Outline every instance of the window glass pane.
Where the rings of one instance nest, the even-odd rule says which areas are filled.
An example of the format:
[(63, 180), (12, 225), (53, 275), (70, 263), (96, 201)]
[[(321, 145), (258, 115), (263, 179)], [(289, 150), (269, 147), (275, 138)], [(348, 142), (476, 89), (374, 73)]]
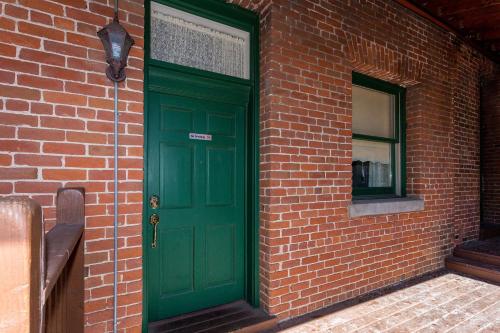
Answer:
[(248, 32), (238, 29), (175, 9), (152, 1), (151, 8), (151, 58), (158, 60), (195, 68), (246, 79), (249, 78), (250, 41), (250, 36)]
[(353, 160), (352, 164), (353, 180), (353, 187), (359, 188), (378, 187), (391, 187), (392, 176), (391, 169), (391, 144), (389, 143), (360, 140), (353, 139)]
[(358, 86), (353, 85), (352, 90), (353, 129), (353, 133), (360, 134), (391, 138), (394, 137), (394, 95)]

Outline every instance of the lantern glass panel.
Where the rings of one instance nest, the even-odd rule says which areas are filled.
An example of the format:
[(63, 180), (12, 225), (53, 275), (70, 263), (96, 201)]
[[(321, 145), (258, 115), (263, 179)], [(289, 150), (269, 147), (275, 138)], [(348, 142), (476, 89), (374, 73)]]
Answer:
[(120, 60), (121, 56), (121, 54), (122, 48), (120, 44), (116, 42), (112, 42), (111, 45), (112, 51), (112, 55), (113, 59), (118, 60)]

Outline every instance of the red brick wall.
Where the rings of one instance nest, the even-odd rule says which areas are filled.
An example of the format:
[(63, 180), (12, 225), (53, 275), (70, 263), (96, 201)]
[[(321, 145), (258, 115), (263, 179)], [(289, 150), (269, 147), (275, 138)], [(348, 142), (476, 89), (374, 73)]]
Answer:
[[(261, 211), (260, 266), (262, 307), (283, 319), (302, 314), (441, 267), (454, 242), (477, 237), (479, 218), (479, 114), (478, 105), (480, 69), (487, 61), (445, 32), (390, 1), (234, 0), (238, 4), (259, 12), (261, 19)], [(0, 0), (0, 195), (28, 194), (43, 204), (45, 218), (49, 226), (54, 218), (54, 194), (58, 187), (80, 185), (86, 187), (86, 331), (102, 332), (111, 328), (112, 310), (112, 86), (103, 74), (105, 66), (100, 44), (94, 33), (112, 17), (111, 0)], [(408, 192), (425, 199), (425, 212), (348, 219), (347, 210), (351, 197), (351, 74), (353, 70), (408, 86), (407, 110)], [(143, 0), (121, 0), (121, 20), (136, 40), (127, 71), (129, 77), (120, 90), (120, 267), (119, 305), (120, 327), (132, 331), (139, 331), (142, 307), (141, 233), (143, 142)]]
[(500, 71), (497, 70), (492, 76), (484, 78), (482, 89), (481, 112), (482, 117), (481, 138), (482, 187), (482, 213), (483, 221), (487, 223), (500, 223), (500, 77)]
[[(293, 317), (441, 267), (456, 242), (477, 237), (479, 222), (479, 83), (481, 64), (488, 61), (441, 29), (390, 1), (284, 1), (274, 1), (266, 7), (261, 20), (261, 104), (261, 281), (262, 305), (266, 310), (283, 318)], [(351, 219), (347, 213), (351, 198), (351, 74), (353, 70), (408, 87), (407, 109), (408, 193), (425, 199), (425, 210), (421, 212)]]
[[(113, 226), (112, 210), (113, 194), (113, 87), (103, 73), (105, 68), (103, 51), (96, 34), (97, 30), (109, 22), (113, 14), (112, 1), (61, 0), (57, 1), (33, 0), (0, 0), (0, 195), (28, 195), (41, 203), (48, 229), (55, 218), (54, 195), (60, 186), (84, 186), (86, 191), (85, 272), (85, 323), (89, 332), (101, 332), (111, 329), (112, 309)], [(122, 0), (120, 19), (134, 38), (136, 45), (132, 48), (126, 83), (120, 85), (120, 168), (119, 295), (120, 328), (138, 328), (141, 320), (142, 281), (141, 258), (141, 226), (143, 163), (143, 0)]]

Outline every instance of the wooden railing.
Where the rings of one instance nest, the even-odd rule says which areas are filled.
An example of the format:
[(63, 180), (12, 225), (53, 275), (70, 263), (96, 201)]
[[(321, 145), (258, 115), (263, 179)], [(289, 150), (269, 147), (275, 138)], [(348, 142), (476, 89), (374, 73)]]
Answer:
[(0, 256), (2, 264), (0, 268), (0, 332), (48, 332), (52, 333), (83, 332), (84, 273), (83, 269), (84, 259), (84, 189), (66, 188), (58, 191), (56, 206), (56, 225), (48, 233), (44, 234), (40, 206), (33, 200), (21, 197), (0, 198)]

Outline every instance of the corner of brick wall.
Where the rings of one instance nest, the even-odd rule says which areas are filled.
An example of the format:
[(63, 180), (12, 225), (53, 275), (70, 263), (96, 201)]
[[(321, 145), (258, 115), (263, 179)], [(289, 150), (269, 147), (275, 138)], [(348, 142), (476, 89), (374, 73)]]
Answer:
[(453, 216), (455, 228), (455, 243), (460, 243), (469, 240), (477, 239), (479, 234), (480, 214), (480, 88), (481, 64), (482, 56), (470, 48), (457, 41), (454, 44), (455, 52), (453, 74), (451, 90), (453, 94), (452, 104), (453, 108), (453, 173), (454, 187), (453, 194), (454, 205)]
[(481, 108), (481, 158), (482, 190), (482, 218), (485, 223), (491, 223), (500, 224), (500, 124), (500, 64), (494, 68), (485, 67), (481, 90), (482, 103)]

